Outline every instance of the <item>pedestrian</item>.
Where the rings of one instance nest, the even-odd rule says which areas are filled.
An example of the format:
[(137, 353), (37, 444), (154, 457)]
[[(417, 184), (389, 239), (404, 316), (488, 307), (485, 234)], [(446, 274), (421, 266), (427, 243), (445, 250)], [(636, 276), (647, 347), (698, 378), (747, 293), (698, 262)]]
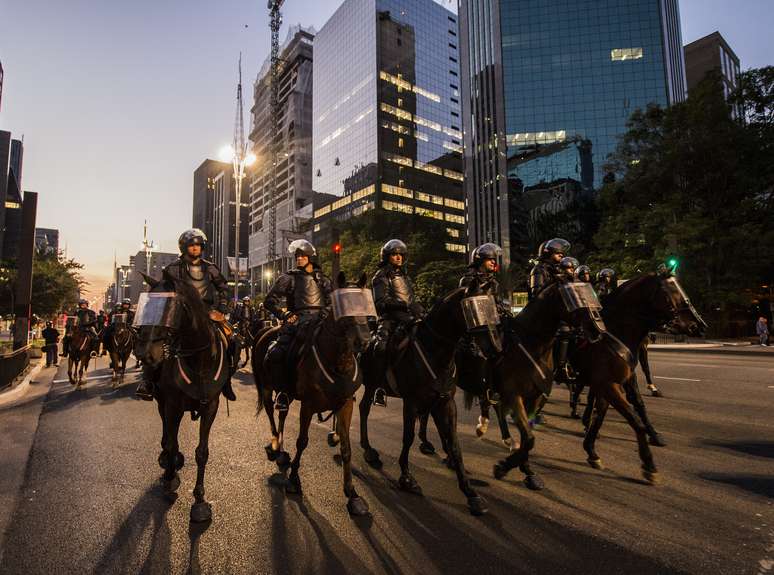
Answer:
[(769, 334), (769, 329), (767, 324), (767, 320), (764, 316), (760, 316), (756, 324), (756, 332), (759, 337), (760, 345), (763, 346), (768, 346)]
[(47, 321), (45, 329), (42, 331), (42, 335), (45, 341), (46, 361), (45, 367), (58, 366), (57, 355), (58, 348), (59, 332), (53, 326), (52, 321)]

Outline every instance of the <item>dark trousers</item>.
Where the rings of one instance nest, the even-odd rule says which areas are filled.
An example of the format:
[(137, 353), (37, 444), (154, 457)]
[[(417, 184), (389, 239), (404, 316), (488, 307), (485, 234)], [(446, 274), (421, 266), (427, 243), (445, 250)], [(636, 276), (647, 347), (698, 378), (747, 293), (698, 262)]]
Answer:
[(57, 355), (58, 347), (56, 343), (46, 344), (46, 365), (53, 365), (57, 363)]

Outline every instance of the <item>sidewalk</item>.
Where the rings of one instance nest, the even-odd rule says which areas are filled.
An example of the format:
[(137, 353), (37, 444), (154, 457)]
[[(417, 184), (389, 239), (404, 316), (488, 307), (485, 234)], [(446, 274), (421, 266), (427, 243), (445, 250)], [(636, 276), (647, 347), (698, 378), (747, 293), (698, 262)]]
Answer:
[(742, 340), (734, 341), (708, 341), (701, 343), (694, 342), (686, 343), (664, 344), (650, 344), (647, 350), (652, 351), (696, 353), (730, 354), (745, 355), (769, 355), (774, 359), (774, 346), (765, 347)]

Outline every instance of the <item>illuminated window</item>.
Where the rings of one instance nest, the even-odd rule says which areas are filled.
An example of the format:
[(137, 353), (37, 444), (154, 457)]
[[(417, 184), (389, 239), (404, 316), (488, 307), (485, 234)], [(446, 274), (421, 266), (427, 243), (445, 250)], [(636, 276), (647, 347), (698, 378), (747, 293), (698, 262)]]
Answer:
[(402, 90), (412, 91), (417, 94), (435, 102), (440, 102), (441, 100), (440, 96), (414, 85), (403, 79), (401, 75), (394, 76), (384, 71), (380, 71), (379, 75), (380, 79), (388, 82), (398, 87), (398, 91), (402, 93)]
[(452, 228), (446, 228), (446, 231), (449, 236), (455, 238), (459, 238), (460, 236), (460, 231), (456, 229)]
[(323, 216), (327, 214), (331, 211), (331, 204), (327, 204), (329, 205), (324, 206), (317, 210), (315, 210), (314, 215), (315, 218)]
[(558, 131), (552, 131), (528, 133), (524, 133), (510, 134), (506, 135), (506, 141), (509, 146), (529, 145), (540, 144), (548, 144), (558, 142), (564, 142), (566, 139), (566, 130), (560, 130)]
[(398, 146), (399, 148), (403, 148), (404, 146), (404, 139), (401, 137), (399, 137), (398, 140)]
[(402, 98), (398, 98), (397, 102), (398, 108), (403, 107), (403, 100)]
[(431, 202), (431, 198), (430, 194), (428, 194), (421, 192), (415, 192), (415, 198), (420, 201), (429, 203)]
[(465, 223), (465, 219), (464, 216), (453, 214), (446, 213), (445, 216), (445, 220), (452, 223), (463, 224)]
[(321, 228), (321, 226), (320, 224), (316, 224), (315, 223), (313, 232), (319, 232)]
[(451, 179), (462, 181), (464, 180), (464, 177), (462, 173), (453, 170), (445, 169), (443, 171), (443, 175)]
[(375, 186), (373, 184), (353, 193), (351, 196), (353, 202), (361, 199), (373, 194), (375, 190)]
[(459, 253), (465, 253), (466, 249), (465, 245), (453, 243), (446, 243), (445, 246), (447, 250), (447, 251)]
[(454, 200), (449, 198), (445, 198), (444, 200), (444, 204), (445, 206), (460, 210), (464, 210), (465, 205), (463, 201)]
[(412, 206), (398, 202), (382, 201), (382, 205), (383, 209), (387, 210), (394, 211), (411, 214), (414, 210)]
[(412, 191), (402, 187), (389, 185), (390, 184), (382, 184), (382, 191), (387, 194), (409, 198), (413, 198), (414, 195)]
[(417, 208), (417, 214), (426, 217), (442, 220), (445, 218), (443, 212), (436, 210), (432, 210)]
[(424, 163), (417, 160), (414, 164), (416, 168), (427, 172), (432, 173), (439, 175), (443, 175), (443, 171), (440, 167), (433, 165)]
[(615, 49), (611, 50), (611, 61), (619, 61), (640, 59), (643, 58), (643, 48), (640, 47), (636, 48), (627, 48)]

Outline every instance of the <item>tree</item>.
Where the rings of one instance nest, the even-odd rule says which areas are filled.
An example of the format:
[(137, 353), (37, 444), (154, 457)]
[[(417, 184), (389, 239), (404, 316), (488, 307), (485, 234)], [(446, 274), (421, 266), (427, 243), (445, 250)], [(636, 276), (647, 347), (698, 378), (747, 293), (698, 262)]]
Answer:
[(84, 266), (73, 259), (65, 259), (56, 254), (49, 251), (37, 250), (33, 262), (32, 297), (32, 313), (42, 317), (49, 317), (62, 311), (75, 306), (78, 291), (86, 285), (79, 272)]

